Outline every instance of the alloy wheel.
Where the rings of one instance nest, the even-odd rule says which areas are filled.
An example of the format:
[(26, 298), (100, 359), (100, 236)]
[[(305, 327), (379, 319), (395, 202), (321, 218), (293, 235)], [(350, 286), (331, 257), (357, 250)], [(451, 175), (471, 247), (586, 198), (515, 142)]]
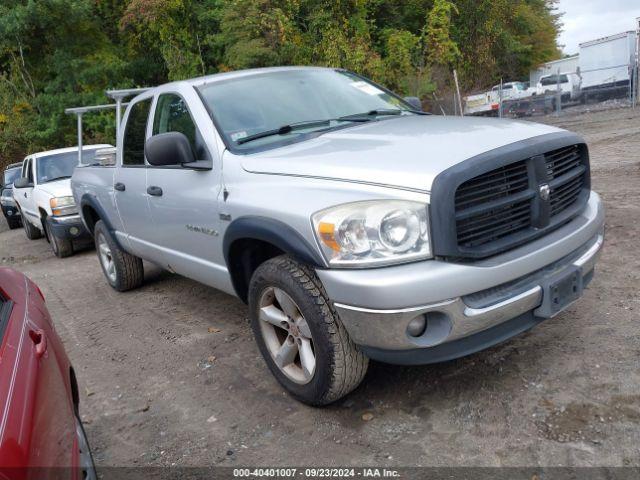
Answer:
[(298, 306), (288, 294), (278, 287), (269, 287), (263, 293), (260, 300), (259, 320), (260, 328), (267, 348), (276, 365), (289, 379), (299, 384), (307, 384), (312, 380), (316, 367), (316, 359), (312, 336), (309, 326)]
[(116, 269), (114, 260), (112, 252), (103, 234), (98, 234), (98, 253), (101, 263), (108, 278), (113, 285), (116, 281)]

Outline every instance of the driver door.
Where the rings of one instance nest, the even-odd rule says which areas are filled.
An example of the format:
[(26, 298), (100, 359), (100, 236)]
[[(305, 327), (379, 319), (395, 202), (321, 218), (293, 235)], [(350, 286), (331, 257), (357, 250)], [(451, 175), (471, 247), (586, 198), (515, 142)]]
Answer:
[[(35, 201), (33, 197), (34, 189), (33, 187), (16, 189), (14, 184), (14, 197), (19, 205), (23, 215), (23, 220), (27, 219), (32, 224), (41, 229), (40, 218), (35, 207)], [(31, 157), (27, 157), (23, 164), (22, 177), (27, 178), (31, 184), (35, 184), (35, 178), (34, 174), (35, 166), (35, 158)]]
[(214, 167), (212, 151), (196, 123), (185, 98), (177, 93), (162, 93), (157, 98), (151, 122), (151, 136), (169, 132), (183, 133), (189, 140), (196, 160), (208, 161), (212, 168), (208, 170), (196, 170), (178, 165), (161, 167), (149, 165), (147, 169), (147, 185), (148, 199), (152, 222), (156, 227), (153, 243), (155, 261), (175, 272), (209, 285), (217, 286), (225, 271), (222, 255), (218, 199), (221, 189), (220, 171)]

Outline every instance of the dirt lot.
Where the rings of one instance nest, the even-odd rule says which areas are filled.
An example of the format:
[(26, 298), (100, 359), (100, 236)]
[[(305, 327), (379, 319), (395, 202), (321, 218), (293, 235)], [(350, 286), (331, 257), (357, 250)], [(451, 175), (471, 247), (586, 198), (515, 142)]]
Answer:
[[(98, 466), (185, 465), (285, 465), (494, 466), (559, 465), (640, 466), (640, 256), (637, 252), (640, 235), (640, 110), (621, 109), (545, 120), (584, 134), (591, 147), (594, 189), (601, 193), (607, 206), (607, 243), (597, 274), (584, 298), (563, 314), (502, 345), (467, 358), (443, 364), (410, 368), (373, 364), (362, 386), (346, 399), (326, 409), (312, 409), (295, 402), (285, 394), (264, 366), (247, 325), (245, 306), (236, 299), (186, 279), (149, 267), (144, 288), (121, 295), (108, 288), (92, 250), (62, 261), (53, 257), (45, 240), (28, 242), (21, 230), (0, 233), (0, 264), (22, 270), (40, 285), (78, 375), (82, 394), (82, 410)], [(364, 413), (371, 413), (373, 418), (364, 422)]]

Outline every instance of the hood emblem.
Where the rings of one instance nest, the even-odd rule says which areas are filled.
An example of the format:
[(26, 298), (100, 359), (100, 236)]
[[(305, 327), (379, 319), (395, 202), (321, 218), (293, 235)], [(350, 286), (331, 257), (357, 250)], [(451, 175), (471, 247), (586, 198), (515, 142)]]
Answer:
[(550, 197), (550, 187), (548, 184), (544, 184), (539, 186), (539, 194), (540, 198), (544, 201), (548, 201)]

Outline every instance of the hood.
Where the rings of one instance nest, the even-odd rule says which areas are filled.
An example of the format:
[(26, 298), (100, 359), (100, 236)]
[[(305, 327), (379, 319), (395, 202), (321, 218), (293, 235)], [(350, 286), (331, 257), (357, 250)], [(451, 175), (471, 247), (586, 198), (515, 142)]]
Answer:
[(557, 128), (530, 122), (471, 117), (417, 116), (411, 115), (363, 124), (324, 134), (310, 140), (264, 152), (243, 156), (241, 160), (244, 170), (255, 173), (301, 176), (360, 182), (429, 192), (434, 179), (438, 174), (454, 165), (477, 155), (506, 145), (538, 136), (561, 131)]
[(72, 192), (71, 188), (70, 179), (61, 179), (63, 180), (53, 181), (38, 185), (38, 189), (47, 194), (53, 197), (57, 197), (72, 196)]

